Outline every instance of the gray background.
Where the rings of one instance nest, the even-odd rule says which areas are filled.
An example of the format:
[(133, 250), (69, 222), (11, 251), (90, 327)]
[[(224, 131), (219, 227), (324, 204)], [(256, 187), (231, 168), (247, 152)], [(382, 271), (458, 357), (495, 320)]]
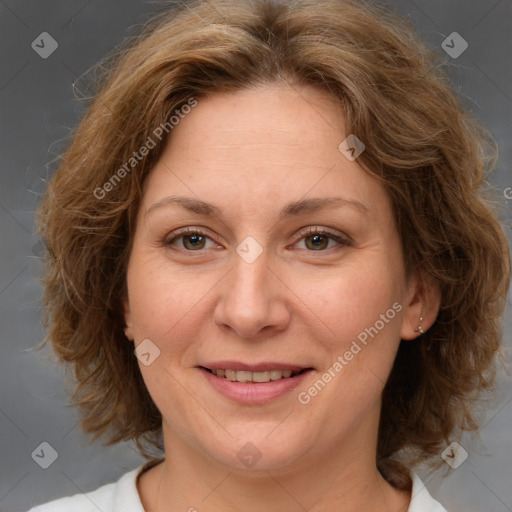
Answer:
[[(56, 167), (53, 161), (66, 144), (66, 139), (82, 113), (81, 104), (73, 99), (72, 83), (126, 37), (136, 34), (147, 17), (161, 6), (151, 2), (136, 1), (0, 0), (0, 112), (0, 349), (0, 511), (21, 512), (32, 506), (61, 496), (90, 491), (117, 478), (143, 461), (130, 443), (107, 448), (97, 444), (89, 444), (77, 425), (75, 411), (68, 406), (63, 383), (63, 371), (42, 357), (47, 353), (29, 350), (42, 340), (40, 300), (42, 289), (36, 280), (41, 270), (38, 258), (41, 249), (34, 234), (33, 213), (46, 176)], [(512, 87), (511, 56), (512, 0), (393, 0), (385, 3), (409, 18), (427, 43), (446, 58), (455, 87), (464, 93), (468, 107), (496, 138), (500, 147), (500, 161), (491, 181), (497, 192), (497, 204), (510, 241), (512, 201), (506, 198), (506, 187), (512, 187), (511, 154)], [(476, 434), (465, 435), (460, 442), (470, 457), (456, 470), (445, 465), (433, 474), (420, 473), (431, 493), (451, 511), (512, 512), (512, 439), (512, 380), (501, 370), (496, 395), (480, 407), (485, 418), (480, 441)], [(441, 47), (442, 41), (455, 30), (469, 43), (468, 49), (457, 59), (450, 58)], [(48, 59), (42, 59), (30, 46), (41, 32), (49, 32), (58, 43), (58, 48)], [(43, 442), (48, 442), (58, 453), (58, 459), (47, 469), (40, 468), (30, 455)], [(506, 351), (510, 356), (511, 309), (508, 305), (504, 332)]]

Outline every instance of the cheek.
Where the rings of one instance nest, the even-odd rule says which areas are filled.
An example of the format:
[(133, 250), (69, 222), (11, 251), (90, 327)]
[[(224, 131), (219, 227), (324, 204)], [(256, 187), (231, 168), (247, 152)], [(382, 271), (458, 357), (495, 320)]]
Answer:
[[(373, 410), (381, 394), (392, 367), (400, 340), (400, 322), (403, 308), (399, 274), (386, 263), (386, 258), (378, 259), (365, 265), (361, 262), (342, 271), (322, 288), (323, 293), (316, 294), (316, 303), (313, 312), (325, 328), (321, 331), (326, 334), (316, 340), (324, 346), (326, 356), (323, 360), (323, 366), (319, 369), (318, 378), (327, 384), (316, 381), (309, 387), (299, 390), (301, 403), (311, 399), (312, 409), (322, 415), (328, 415), (328, 423), (332, 432), (344, 432), (348, 424), (364, 416)], [(327, 410), (351, 411), (350, 417), (344, 414), (336, 415), (329, 414)]]
[(142, 253), (133, 256), (127, 275), (131, 314), (136, 345), (141, 344), (145, 340), (149, 340), (157, 347), (156, 356), (148, 366), (140, 358), (139, 367), (144, 381), (149, 392), (160, 411), (177, 411), (176, 415), (185, 417), (190, 406), (190, 398), (181, 372), (185, 362), (191, 358), (186, 356), (195, 345), (190, 341), (198, 338), (198, 331), (203, 322), (197, 320), (206, 302), (208, 290), (213, 286), (208, 281), (183, 271), (177, 272), (154, 256)]
[(351, 262), (345, 266), (329, 274), (329, 279), (319, 280), (313, 287), (310, 280), (303, 284), (300, 294), (308, 298), (305, 302), (311, 309), (310, 315), (315, 318), (315, 324), (320, 320), (324, 327), (329, 341), (329, 351), (338, 353), (347, 348), (358, 335), (378, 322), (377, 327), (382, 327), (380, 319), (382, 314), (386, 316), (386, 320), (393, 320), (385, 323), (385, 329), (380, 329), (395, 339), (399, 329), (397, 305), (393, 310), (393, 304), (399, 303), (402, 297), (399, 272), (388, 263), (386, 258), (375, 257)]
[(163, 356), (182, 350), (184, 345), (189, 345), (195, 329), (199, 328), (198, 323), (193, 321), (203, 310), (207, 301), (208, 292), (215, 283), (214, 277), (207, 273), (199, 279), (196, 272), (174, 269), (167, 263), (163, 263), (149, 256), (142, 255), (133, 259), (128, 274), (128, 289), (130, 300), (130, 307), (136, 343), (148, 338), (161, 347), (165, 347)]
[(198, 279), (197, 275), (188, 274), (186, 270), (173, 268), (160, 251), (152, 249), (133, 254), (128, 271), (128, 289), (131, 307), (135, 321), (142, 327), (156, 326), (170, 323), (172, 318), (179, 317), (191, 302), (203, 293), (203, 279)]

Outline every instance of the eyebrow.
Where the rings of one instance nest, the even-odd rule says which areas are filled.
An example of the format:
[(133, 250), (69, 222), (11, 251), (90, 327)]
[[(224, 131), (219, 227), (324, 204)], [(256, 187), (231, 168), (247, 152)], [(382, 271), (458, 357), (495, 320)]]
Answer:
[[(316, 198), (304, 199), (289, 203), (281, 211), (279, 215), (279, 221), (286, 217), (310, 213), (317, 211), (324, 208), (337, 206), (342, 207), (349, 207), (365, 215), (371, 214), (369, 208), (359, 201), (337, 197), (325, 197), (321, 198)], [(166, 196), (152, 205), (145, 214), (146, 215), (153, 211), (162, 207), (175, 204), (179, 205), (190, 212), (206, 216), (215, 216), (222, 217), (223, 211), (218, 207), (212, 204), (194, 198), (182, 196)]]

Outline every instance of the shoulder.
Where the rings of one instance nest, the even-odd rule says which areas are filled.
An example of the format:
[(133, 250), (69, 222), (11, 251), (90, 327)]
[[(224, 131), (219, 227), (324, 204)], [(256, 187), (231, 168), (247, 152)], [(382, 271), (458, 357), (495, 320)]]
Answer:
[(144, 512), (137, 489), (136, 481), (138, 476), (146, 467), (147, 463), (125, 474), (116, 482), (110, 483), (98, 488), (92, 492), (75, 494), (74, 496), (64, 497), (32, 508), (27, 512), (98, 512), (98, 510), (105, 512)]
[(416, 473), (412, 473), (411, 475), (413, 483), (412, 488), (411, 502), (407, 512), (447, 512), (447, 510), (437, 501), (432, 497), (420, 478)]

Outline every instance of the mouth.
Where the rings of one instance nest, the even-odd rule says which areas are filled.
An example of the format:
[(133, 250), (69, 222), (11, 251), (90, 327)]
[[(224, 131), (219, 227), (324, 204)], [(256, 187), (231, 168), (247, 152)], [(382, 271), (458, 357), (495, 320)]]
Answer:
[(298, 366), (289, 364), (273, 363), (263, 363), (252, 365), (231, 361), (208, 363), (197, 367), (204, 376), (213, 390), (229, 400), (244, 404), (263, 404), (286, 396), (298, 388), (305, 379), (314, 372), (314, 367)]
[(202, 368), (218, 378), (225, 379), (232, 382), (249, 383), (266, 383), (272, 381), (276, 381), (293, 378), (309, 370), (313, 368), (305, 368), (298, 370), (286, 369), (280, 370), (272, 369), (274, 370), (252, 371), (220, 368), (214, 369), (203, 367)]

